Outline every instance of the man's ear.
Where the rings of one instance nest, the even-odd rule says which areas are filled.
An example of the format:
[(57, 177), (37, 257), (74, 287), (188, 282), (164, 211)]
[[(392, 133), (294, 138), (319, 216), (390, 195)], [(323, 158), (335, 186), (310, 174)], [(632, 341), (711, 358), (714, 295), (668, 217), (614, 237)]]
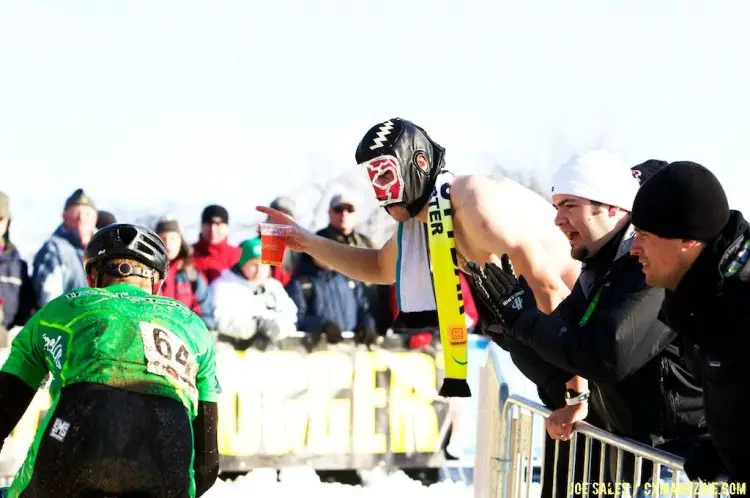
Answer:
[(97, 275), (96, 271), (92, 269), (87, 272), (86, 276), (88, 285), (92, 288), (96, 287)]
[(703, 244), (702, 243), (702, 242), (695, 240), (682, 239), (680, 243), (680, 246), (682, 250), (687, 250), (695, 248)]

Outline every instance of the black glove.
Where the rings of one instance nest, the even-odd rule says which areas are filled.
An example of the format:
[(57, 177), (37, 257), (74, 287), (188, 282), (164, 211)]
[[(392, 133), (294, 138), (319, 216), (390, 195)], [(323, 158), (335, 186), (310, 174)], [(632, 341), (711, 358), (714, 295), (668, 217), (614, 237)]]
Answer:
[[(468, 265), (467, 280), (471, 288), (478, 314), (481, 330), (488, 335), (493, 335), (489, 330), (490, 326), (496, 323), (500, 312), (492, 301), (488, 293), (481, 280), (475, 278), (475, 273), (481, 273), (482, 269), (476, 270), (480, 267), (471, 261)], [(502, 268), (512, 274), (512, 269), (509, 259), (506, 254), (502, 256), (501, 260)]]
[(492, 263), (486, 263), (483, 269), (474, 263), (468, 263), (469, 273), (472, 288), (484, 307), (491, 311), (491, 316), (486, 317), (487, 322), (491, 322), (491, 325), (499, 325), (507, 331), (512, 328), (520, 315), (527, 309), (536, 307), (536, 302), (533, 293), (523, 277), (517, 279), (513, 273), (509, 258), (505, 254), (501, 260), (503, 269)]
[(726, 473), (722, 462), (712, 442), (709, 438), (705, 438), (695, 445), (688, 454), (684, 466), (685, 473), (691, 481), (695, 481), (699, 479), (703, 481), (710, 482), (716, 481), (720, 474)]
[(327, 338), (327, 342), (330, 344), (335, 344), (340, 342), (343, 340), (342, 335), (342, 331), (338, 324), (332, 321), (325, 321), (321, 327), (321, 331)]

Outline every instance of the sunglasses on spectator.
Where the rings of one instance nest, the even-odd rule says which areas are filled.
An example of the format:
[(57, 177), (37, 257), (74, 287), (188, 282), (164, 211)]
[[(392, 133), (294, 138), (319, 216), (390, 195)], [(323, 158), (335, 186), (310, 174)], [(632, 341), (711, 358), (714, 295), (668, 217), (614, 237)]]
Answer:
[(351, 213), (355, 212), (355, 208), (352, 206), (345, 205), (341, 205), (333, 208), (333, 211), (337, 213), (342, 213), (345, 211)]

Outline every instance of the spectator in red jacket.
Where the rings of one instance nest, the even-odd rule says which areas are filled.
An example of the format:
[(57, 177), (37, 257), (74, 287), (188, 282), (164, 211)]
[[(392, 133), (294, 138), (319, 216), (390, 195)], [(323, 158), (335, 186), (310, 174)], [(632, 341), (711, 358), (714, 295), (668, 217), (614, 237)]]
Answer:
[(162, 219), (155, 225), (155, 231), (163, 241), (170, 261), (167, 274), (161, 290), (161, 295), (175, 299), (181, 302), (202, 318), (208, 329), (215, 330), (214, 308), (213, 299), (206, 282), (202, 275), (195, 269), (192, 263), (192, 250), (184, 240), (178, 221), (170, 219)]
[(202, 274), (209, 284), (221, 274), (223, 270), (230, 268), (240, 260), (241, 248), (228, 244), (229, 226), (229, 213), (223, 206), (215, 205), (210, 205), (203, 209), (201, 220), (201, 230), (199, 239), (193, 246), (193, 266)]

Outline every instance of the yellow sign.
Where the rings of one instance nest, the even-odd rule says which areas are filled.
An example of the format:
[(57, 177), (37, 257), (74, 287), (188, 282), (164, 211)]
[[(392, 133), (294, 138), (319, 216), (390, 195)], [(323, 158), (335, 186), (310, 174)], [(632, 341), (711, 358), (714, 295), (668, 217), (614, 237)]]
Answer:
[[(438, 414), (432, 400), (437, 382), (437, 371), (433, 357), (423, 353), (377, 351), (350, 353), (325, 350), (307, 354), (290, 351), (237, 353), (231, 361), (226, 356), (218, 365), (218, 373), (223, 392), (220, 397), (219, 451), (226, 456), (360, 454), (408, 453), (430, 453), (440, 450)], [(378, 413), (387, 414), (386, 423), (378, 423)]]

